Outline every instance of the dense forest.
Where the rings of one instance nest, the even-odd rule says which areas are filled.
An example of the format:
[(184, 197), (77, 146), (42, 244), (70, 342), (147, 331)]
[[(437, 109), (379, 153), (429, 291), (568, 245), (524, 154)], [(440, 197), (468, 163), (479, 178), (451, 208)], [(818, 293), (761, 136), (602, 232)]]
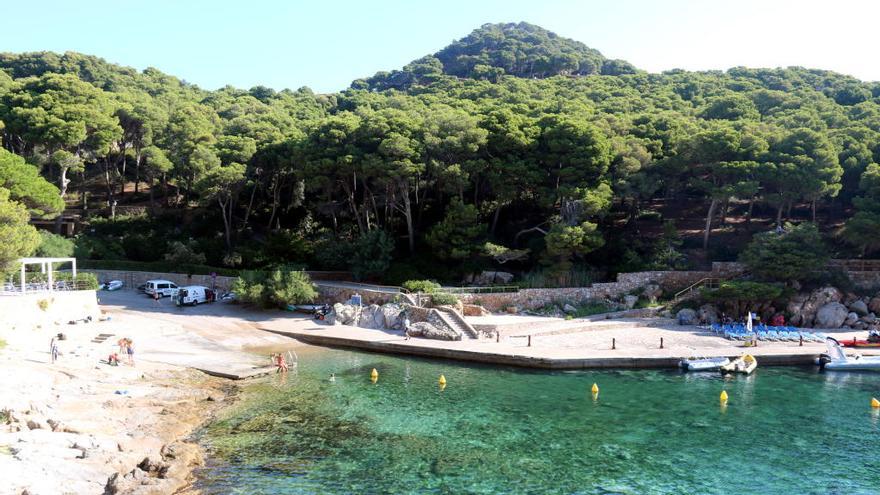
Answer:
[(396, 283), (417, 277), (456, 281), (467, 273), (492, 267), (513, 271), (537, 284), (572, 284), (618, 271), (686, 267), (712, 260), (734, 259), (753, 234), (790, 222), (814, 222), (840, 256), (871, 255), (880, 245), (880, 85), (827, 71), (801, 68), (648, 73), (532, 24), (488, 24), (441, 50), (395, 70), (357, 80), (340, 93), (321, 95), (306, 89), (276, 91), (265, 87), (207, 91), (151, 68), (141, 72), (78, 53), (0, 53), (0, 228), (10, 231), (0, 257), (62, 248), (66, 242), (21, 228), (22, 218), (56, 218), (65, 209), (86, 219), (87, 227), (68, 245), (80, 258), (202, 264), (233, 269), (288, 264), (317, 269), (351, 269), (358, 277)]

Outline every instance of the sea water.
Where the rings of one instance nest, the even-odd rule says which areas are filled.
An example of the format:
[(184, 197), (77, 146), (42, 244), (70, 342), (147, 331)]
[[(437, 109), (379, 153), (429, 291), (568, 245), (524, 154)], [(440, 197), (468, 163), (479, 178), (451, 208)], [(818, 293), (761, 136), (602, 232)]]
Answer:
[[(723, 377), (719, 374), (653, 370), (544, 372), (334, 350), (301, 358), (297, 371), (249, 384), (239, 403), (228, 409), (199, 435), (208, 450), (208, 464), (198, 472), (197, 487), (207, 494), (495, 494), (694, 494), (698, 493), (825, 494), (880, 493), (880, 418), (869, 406), (871, 396), (880, 396), (880, 373), (821, 372), (814, 368), (760, 368), (751, 376)], [(719, 395), (723, 389), (730, 395), (726, 407), (720, 406)], [(449, 384), (443, 390), (437, 383), (442, 373)], [(373, 367), (380, 373), (375, 384), (369, 378)], [(590, 390), (593, 382), (601, 389), (595, 399)]]

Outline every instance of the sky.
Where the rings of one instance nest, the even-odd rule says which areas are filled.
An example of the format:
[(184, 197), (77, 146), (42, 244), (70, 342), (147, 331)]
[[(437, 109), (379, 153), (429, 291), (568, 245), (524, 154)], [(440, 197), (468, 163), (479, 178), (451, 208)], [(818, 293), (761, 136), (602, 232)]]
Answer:
[(0, 52), (48, 51), (78, 51), (141, 70), (151, 66), (209, 90), (228, 85), (244, 88), (261, 85), (279, 89), (307, 86), (320, 93), (344, 90), (355, 79), (373, 75), (376, 71), (397, 69), (416, 58), (435, 52), (485, 23), (528, 21), (601, 51), (606, 57), (623, 59), (650, 73), (673, 69), (700, 70), (725, 69), (736, 66), (759, 67), (800, 66), (832, 70), (870, 81), (880, 80), (880, 65), (877, 61), (876, 21), (880, 16), (880, 2), (873, 0), (796, 1), (780, 0), (531, 0), (447, 0), (430, 2), (414, 0), (307, 1), (287, 0), (78, 0), (0, 0)]

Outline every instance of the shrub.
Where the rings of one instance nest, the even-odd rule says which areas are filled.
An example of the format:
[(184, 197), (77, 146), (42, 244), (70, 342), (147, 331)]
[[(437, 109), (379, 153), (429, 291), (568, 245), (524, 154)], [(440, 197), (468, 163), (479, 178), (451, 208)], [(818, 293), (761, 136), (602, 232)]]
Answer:
[(432, 304), (436, 306), (441, 305), (455, 305), (458, 303), (458, 299), (455, 295), (448, 293), (439, 292), (431, 293)]
[(66, 283), (75, 285), (76, 289), (81, 290), (98, 290), (100, 286), (95, 274), (86, 272), (78, 272), (76, 277), (73, 277), (72, 273), (64, 272), (54, 274), (54, 280), (58, 281), (62, 281)]
[(394, 248), (392, 240), (385, 231), (379, 229), (368, 232), (359, 237), (354, 244), (354, 250), (351, 257), (350, 264), (351, 270), (357, 280), (361, 280), (381, 275), (388, 269), (392, 259), (391, 254)]
[(168, 251), (164, 256), (164, 260), (176, 264), (204, 264), (206, 260), (204, 253), (196, 252), (196, 243), (191, 240), (185, 243), (178, 241), (171, 242), (168, 246)]
[(246, 303), (258, 304), (265, 308), (275, 307), (284, 308), (289, 304), (301, 304), (311, 302), (318, 296), (317, 292), (308, 275), (302, 271), (277, 269), (270, 272), (248, 271), (243, 272), (233, 283), (231, 289), (236, 295), (239, 301)]
[(433, 281), (429, 280), (408, 280), (402, 284), (402, 287), (412, 292), (417, 292), (430, 293), (441, 287), (441, 285)]
[(35, 256), (42, 257), (73, 257), (75, 245), (74, 240), (55, 234), (43, 230), (39, 231), (41, 239), (40, 245), (36, 251)]
[(755, 276), (765, 280), (785, 282), (807, 278), (814, 271), (823, 269), (827, 263), (828, 257), (825, 245), (815, 224), (805, 223), (797, 226), (786, 224), (783, 233), (769, 232), (756, 235), (739, 257), (745, 263)]
[(751, 307), (775, 301), (787, 296), (788, 292), (785, 287), (780, 284), (749, 281), (723, 281), (717, 289), (704, 289), (701, 294), (704, 300), (721, 304), (725, 306), (736, 316), (743, 314)]

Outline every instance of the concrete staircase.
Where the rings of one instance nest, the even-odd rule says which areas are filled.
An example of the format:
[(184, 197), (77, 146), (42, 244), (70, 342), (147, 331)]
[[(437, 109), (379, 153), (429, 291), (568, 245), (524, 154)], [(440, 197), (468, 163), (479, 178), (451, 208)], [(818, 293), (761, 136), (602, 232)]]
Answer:
[(454, 330), (462, 335), (462, 338), (469, 337), (473, 339), (479, 339), (479, 332), (471, 325), (456, 311), (450, 308), (442, 307), (437, 308), (433, 308), (437, 311), (437, 316), (447, 325)]

